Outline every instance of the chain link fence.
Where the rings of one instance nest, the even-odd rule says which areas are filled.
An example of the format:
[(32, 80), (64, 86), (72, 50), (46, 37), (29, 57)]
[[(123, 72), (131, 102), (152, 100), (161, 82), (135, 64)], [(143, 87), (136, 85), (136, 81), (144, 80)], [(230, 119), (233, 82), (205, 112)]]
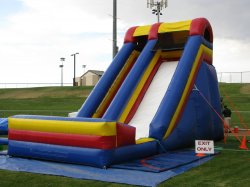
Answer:
[(218, 72), (217, 74), (218, 80), (219, 82), (232, 83), (250, 83), (250, 71), (246, 71), (242, 72)]
[[(243, 72), (217, 72), (218, 81), (220, 82), (231, 83), (250, 83), (250, 71), (245, 71)], [(3, 88), (24, 88), (41, 87), (60, 86), (61, 86), (61, 83), (0, 83), (0, 89)], [(64, 83), (63, 86), (72, 86), (72, 83)]]

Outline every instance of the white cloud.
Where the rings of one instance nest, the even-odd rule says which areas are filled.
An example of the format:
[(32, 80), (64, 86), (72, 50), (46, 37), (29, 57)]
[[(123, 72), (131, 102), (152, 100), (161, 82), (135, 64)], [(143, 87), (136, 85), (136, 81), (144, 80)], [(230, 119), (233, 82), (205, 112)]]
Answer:
[[(79, 76), (82, 72), (82, 63), (87, 64), (87, 68), (100, 69), (105, 69), (111, 60), (111, 49), (110, 44), (112, 20), (109, 16), (104, 17), (101, 21), (96, 16), (86, 12), (68, 0), (61, 1), (57, 0), (54, 1), (46, 0), (41, 1), (37, 0), (23, 0), (26, 7), (24, 12), (20, 12), (9, 18), (11, 23), (7, 28), (0, 30), (0, 46), (1, 56), (7, 63), (1, 63), (2, 72), (0, 76), (2, 82), (59, 82), (60, 75), (60, 71), (58, 67), (60, 63), (59, 59), (63, 56), (66, 57), (65, 67), (64, 69), (65, 81), (72, 82), (73, 72), (73, 58), (69, 55), (78, 51), (81, 54), (77, 56), (77, 74)], [(97, 55), (105, 56), (102, 64), (94, 58)]]
[[(112, 55), (112, 12), (112, 4), (113, 0), (94, 0), (90, 1), (84, 0), (20, 0), (23, 4), (22, 9), (8, 15), (6, 24), (0, 25), (0, 82), (60, 82), (60, 57), (65, 57), (64, 78), (65, 82), (72, 83), (73, 73), (73, 59), (70, 55), (76, 52), (80, 53), (77, 57), (77, 67), (76, 76), (83, 74), (82, 64), (86, 64), (88, 69), (100, 69), (105, 70), (111, 61)], [(162, 21), (168, 22), (184, 20), (200, 17), (207, 17), (211, 23), (213, 28), (215, 37), (214, 48), (214, 64), (218, 71), (236, 71), (249, 70), (250, 68), (248, 61), (249, 57), (248, 52), (249, 45), (248, 28), (247, 22), (250, 18), (250, 13), (247, 9), (250, 4), (249, 0), (244, 0), (237, 2), (230, 0), (215, 3), (211, 0), (209, 1), (191, 0), (187, 1), (175, 0), (169, 2), (169, 7), (163, 11)], [(124, 34), (129, 27), (137, 25), (151, 24), (156, 21), (156, 16), (151, 14), (151, 10), (146, 8), (146, 1), (138, 0), (118, 0), (118, 43), (120, 48), (122, 46)]]
[(250, 43), (244, 42), (239, 40), (223, 38), (217, 38), (214, 42), (214, 60), (214, 64), (218, 72), (237, 72), (250, 70), (249, 63), (250, 55), (249, 51), (250, 45)]

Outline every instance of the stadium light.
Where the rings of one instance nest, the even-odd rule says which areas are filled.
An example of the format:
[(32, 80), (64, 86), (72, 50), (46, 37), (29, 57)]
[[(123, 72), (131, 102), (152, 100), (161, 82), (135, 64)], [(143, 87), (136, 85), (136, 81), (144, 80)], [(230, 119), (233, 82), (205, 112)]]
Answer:
[(64, 67), (63, 63), (65, 60), (65, 58), (63, 57), (61, 57), (60, 60), (62, 64), (58, 66), (61, 68), (61, 86), (63, 86), (63, 67)]

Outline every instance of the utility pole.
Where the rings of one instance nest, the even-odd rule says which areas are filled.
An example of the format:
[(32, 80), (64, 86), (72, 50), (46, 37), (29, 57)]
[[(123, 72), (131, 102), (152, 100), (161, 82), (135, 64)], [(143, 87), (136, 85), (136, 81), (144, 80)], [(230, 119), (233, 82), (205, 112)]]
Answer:
[(160, 22), (160, 15), (162, 15), (161, 10), (162, 12), (162, 9), (167, 7), (168, 6), (167, 4), (167, 0), (156, 0), (158, 1), (152, 0), (147, 0), (147, 8), (153, 9), (152, 10), (152, 14), (155, 14), (157, 17), (157, 22)]
[(73, 86), (76, 86), (75, 77), (76, 79), (76, 55), (79, 54), (78, 52), (71, 55), (72, 56), (74, 57), (74, 75), (73, 82)]
[(58, 66), (61, 68), (61, 86), (63, 86), (63, 67), (64, 67), (63, 63), (65, 60), (66, 59), (62, 57), (61, 59), (60, 57), (61, 63), (62, 64)]
[(117, 42), (117, 0), (113, 0), (113, 58), (115, 57), (118, 51)]

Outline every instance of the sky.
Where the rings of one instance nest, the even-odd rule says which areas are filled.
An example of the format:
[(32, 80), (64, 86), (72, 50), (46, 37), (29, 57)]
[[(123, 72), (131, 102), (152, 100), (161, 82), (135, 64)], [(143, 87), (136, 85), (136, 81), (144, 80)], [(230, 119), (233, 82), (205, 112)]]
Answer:
[[(0, 0), (0, 83), (61, 83), (60, 57), (65, 57), (63, 73), (64, 83), (71, 83), (74, 75), (73, 57), (70, 55), (79, 52), (76, 56), (76, 76), (80, 76), (88, 70), (105, 70), (112, 61), (112, 22), (113, 24), (112, 12), (113, 0), (4, 0)], [(249, 29), (250, 13), (249, 9), (250, 5), (250, 0), (242, 0), (238, 1), (232, 0), (168, 0), (168, 7), (162, 11), (161, 22), (172, 22), (192, 19), (200, 17), (204, 17), (208, 19), (212, 26), (214, 34), (214, 53), (213, 62), (217, 72), (231, 72), (250, 71), (250, 40)], [(117, 17), (118, 47), (122, 47), (124, 35), (128, 28), (133, 26), (154, 24), (157, 20), (156, 17), (146, 5), (147, 0), (117, 0)], [(83, 65), (87, 65), (84, 70)]]

